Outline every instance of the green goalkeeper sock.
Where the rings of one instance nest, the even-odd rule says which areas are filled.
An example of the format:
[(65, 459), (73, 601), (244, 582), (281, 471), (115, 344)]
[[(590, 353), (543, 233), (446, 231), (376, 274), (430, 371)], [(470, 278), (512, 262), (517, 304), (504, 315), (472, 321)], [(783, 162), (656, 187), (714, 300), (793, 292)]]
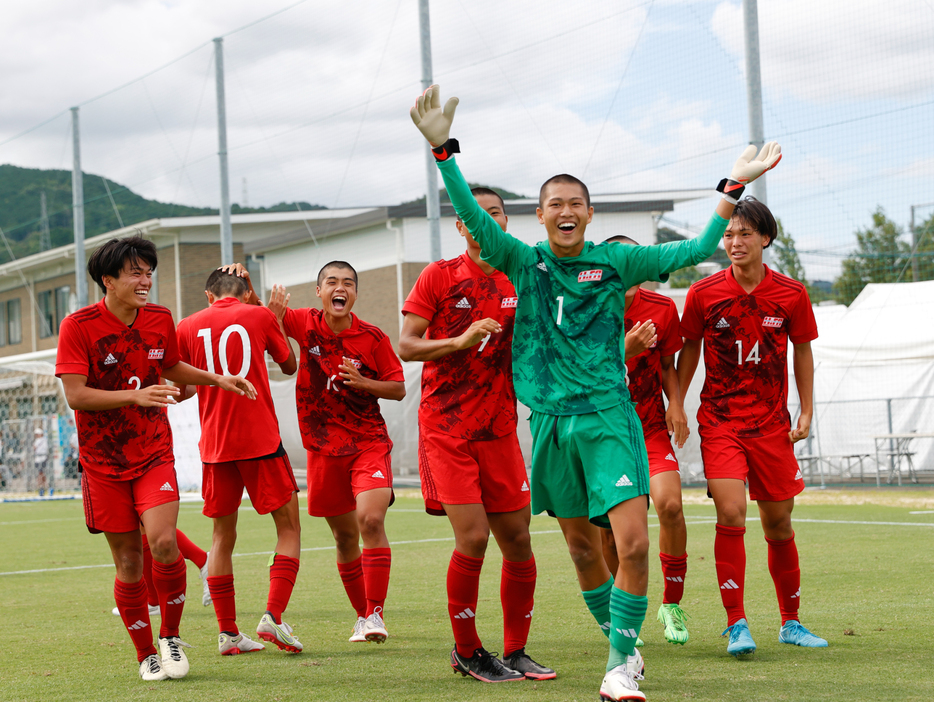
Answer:
[(606, 670), (608, 672), (614, 668), (625, 663), (628, 657), (634, 653), (634, 648), (643, 624), (647, 609), (647, 597), (640, 597), (632, 595), (614, 586), (611, 590), (610, 602), (611, 628), (609, 633), (610, 651)]
[(613, 588), (613, 579), (609, 578), (604, 584), (593, 590), (581, 592), (586, 604), (601, 630), (609, 638), (611, 622), (610, 608), (611, 592)]

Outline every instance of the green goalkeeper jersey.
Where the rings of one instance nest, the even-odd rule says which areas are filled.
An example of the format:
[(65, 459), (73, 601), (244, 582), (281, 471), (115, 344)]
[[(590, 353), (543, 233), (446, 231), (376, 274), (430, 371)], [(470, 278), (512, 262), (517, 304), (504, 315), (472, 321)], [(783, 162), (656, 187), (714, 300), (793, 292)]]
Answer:
[(438, 163), (453, 208), (482, 249), (482, 258), (508, 276), (518, 294), (513, 341), (513, 373), (517, 399), (533, 410), (556, 416), (590, 413), (614, 407), (630, 399), (625, 380), (626, 369), (620, 345), (624, 332), (625, 294), (628, 288), (648, 280), (666, 281), (669, 271), (700, 263), (714, 253), (728, 222), (715, 213), (698, 239), (655, 246), (630, 246), (616, 243), (595, 245), (587, 241), (579, 257), (556, 258), (547, 240), (532, 247), (503, 232), (499, 224), (477, 204), (453, 157)]

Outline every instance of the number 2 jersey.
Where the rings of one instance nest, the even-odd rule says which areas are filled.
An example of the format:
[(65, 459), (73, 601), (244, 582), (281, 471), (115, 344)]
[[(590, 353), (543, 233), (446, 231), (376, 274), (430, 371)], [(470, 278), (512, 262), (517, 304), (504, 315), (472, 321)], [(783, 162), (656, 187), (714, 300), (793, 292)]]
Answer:
[[(171, 368), (180, 361), (175, 327), (170, 310), (151, 303), (139, 309), (132, 325), (128, 326), (109, 311), (103, 300), (68, 316), (62, 321), (57, 352), (56, 375), (74, 374), (87, 377), (87, 388), (111, 391), (129, 390), (159, 384), (163, 368)], [(132, 405), (108, 410), (75, 410), (81, 468), (108, 480), (133, 480), (152, 467), (173, 462), (172, 434), (165, 408)]]
[(379, 328), (352, 315), (352, 326), (336, 335), (330, 328), (321, 309), (307, 308), (298, 310), (288, 309), (283, 322), (288, 335), (299, 342), (301, 349), (296, 391), (298, 417), (304, 448), (331, 456), (350, 456), (378, 443), (391, 445), (384, 419), (381, 415), (377, 398), (371, 394), (345, 385), (339, 374), (344, 357), (348, 357), (363, 377), (384, 381), (404, 381), (402, 366), (387, 336)]
[(233, 297), (227, 297), (184, 319), (178, 324), (178, 340), (181, 359), (199, 369), (224, 375), (238, 375), (247, 379), (255, 386), (257, 396), (255, 400), (212, 386), (197, 386), (201, 430), (200, 448), (202, 463), (218, 463), (259, 458), (275, 453), (280, 443), (279, 427), (270, 390), (265, 355), (268, 350), (274, 362), (284, 362), (289, 356), (289, 347), (274, 313), (265, 307), (245, 304)]
[(686, 339), (703, 340), (706, 373), (697, 419), (701, 428), (726, 428), (742, 437), (756, 437), (790, 426), (790, 417), (787, 407), (787, 342), (790, 337), (793, 344), (810, 342), (818, 337), (815, 318), (806, 290), (801, 283), (765, 267), (765, 278), (750, 294), (735, 281), (731, 267), (693, 284), (689, 289), (681, 321), (681, 333)]
[(501, 324), (503, 332), (489, 336), (473, 347), (424, 363), (422, 374), (422, 397), (419, 409), (419, 423), (446, 435), (469, 440), (489, 440), (506, 436), (515, 431), (517, 423), (516, 398), (512, 382), (512, 339), (517, 299), (514, 287), (503, 273), (495, 271), (488, 275), (465, 253), (456, 258), (429, 264), (421, 274), (405, 302), (402, 312), (415, 314), (430, 321), (425, 339), (445, 339), (459, 336), (474, 322), (487, 318), (494, 319)]

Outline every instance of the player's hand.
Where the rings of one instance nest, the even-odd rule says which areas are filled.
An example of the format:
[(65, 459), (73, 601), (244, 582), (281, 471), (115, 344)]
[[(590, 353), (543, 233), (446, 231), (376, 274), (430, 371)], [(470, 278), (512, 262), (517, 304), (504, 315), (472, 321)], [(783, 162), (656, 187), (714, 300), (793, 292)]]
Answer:
[(651, 319), (644, 322), (638, 322), (630, 331), (626, 333), (624, 342), (625, 350), (625, 360), (631, 358), (640, 354), (651, 347), (657, 340), (657, 333), (656, 328)]
[(674, 440), (677, 448), (683, 448), (686, 441), (690, 434), (686, 415), (683, 408), (680, 404), (670, 403), (667, 412), (666, 410), (665, 418), (669, 434)]
[(218, 376), (216, 386), (227, 391), (233, 392), (241, 396), (245, 396), (252, 400), (256, 400), (256, 392), (255, 388), (250, 381), (240, 376)]
[(800, 415), (797, 423), (797, 427), (789, 432), (789, 438), (792, 444), (796, 443), (802, 439), (806, 439), (809, 435), (809, 430), (812, 417), (809, 415), (803, 414)]
[(274, 284), (270, 293), (270, 296), (267, 308), (274, 312), (279, 321), (282, 322), (286, 312), (291, 295), (287, 293), (285, 287), (279, 284)]
[(452, 97), (447, 101), (442, 110), (440, 102), (440, 85), (432, 85), (418, 98), (414, 107), (410, 109), (410, 115), (414, 123), (429, 143), (434, 147), (438, 147), (448, 141), (455, 111), (460, 99)]
[(338, 367), (339, 371), (339, 375), (342, 379), (344, 384), (358, 390), (366, 390), (368, 379), (362, 376), (362, 375), (350, 359), (346, 357), (342, 357), (342, 364)]
[(163, 407), (177, 403), (177, 399), (180, 394), (180, 388), (170, 385), (151, 385), (135, 391), (133, 403), (142, 407)]
[(459, 350), (464, 350), (473, 347), (492, 334), (502, 332), (502, 327), (500, 323), (494, 319), (490, 318), (486, 318), (481, 320), (473, 322), (457, 339), (457, 345)]
[(746, 147), (734, 165), (729, 178), (745, 185), (755, 180), (767, 171), (775, 167), (782, 158), (780, 145), (773, 141), (765, 144), (757, 157), (755, 145), (751, 144)]
[(246, 267), (239, 263), (234, 263), (218, 268), (227, 273), (244, 279), (247, 283), (249, 287), (250, 295), (246, 302), (248, 304), (262, 306), (263, 304), (261, 300), (254, 290), (250, 276)]

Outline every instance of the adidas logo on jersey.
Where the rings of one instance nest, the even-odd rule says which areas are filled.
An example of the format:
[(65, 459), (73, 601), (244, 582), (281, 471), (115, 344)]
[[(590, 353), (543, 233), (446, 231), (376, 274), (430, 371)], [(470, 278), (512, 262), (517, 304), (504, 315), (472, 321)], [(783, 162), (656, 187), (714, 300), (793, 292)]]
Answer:
[(638, 638), (638, 634), (635, 630), (631, 628), (625, 630), (617, 628), (616, 631), (622, 635), (633, 639)]
[(385, 477), (381, 470), (377, 470), (371, 477), (377, 478), (384, 479)]
[(731, 326), (730, 325), (725, 318), (721, 317), (719, 321), (716, 323), (715, 328), (720, 329), (728, 328)]
[(140, 630), (145, 628), (149, 626), (148, 623), (144, 622), (141, 620), (136, 620), (138, 621), (126, 628), (129, 630)]
[(633, 484), (626, 474), (625, 474), (614, 484), (618, 487), (632, 486)]
[(179, 597), (174, 599), (167, 602), (168, 605), (180, 605), (184, 603), (186, 599), (185, 595), (181, 594)]
[(475, 613), (468, 607), (463, 610), (459, 613), (453, 616), (456, 619), (462, 619), (467, 620), (465, 619), (475, 618)]
[(464, 297), (456, 303), (455, 307), (458, 309), (471, 309), (471, 305), (469, 301)]
[(549, 270), (548, 269), (544, 261), (542, 261), (537, 264), (537, 268), (540, 270), (547, 272)]
[(732, 579), (728, 579), (725, 583), (721, 584), (720, 589), (725, 590), (736, 590), (740, 589), (738, 585)]
[(803, 480), (803, 476), (801, 472), (800, 467), (797, 471), (794, 479), (797, 480)]
[(528, 486), (527, 481), (523, 481), (520, 491), (524, 492), (528, 492), (529, 491), (529, 487)]
[(673, 462), (677, 462), (677, 460), (672, 453), (668, 453), (665, 458), (665, 460), (671, 461)]
[(800, 599), (801, 590), (799, 588), (794, 595), (791, 596), (792, 599)]
[(684, 579), (680, 576), (666, 576), (665, 579), (667, 581), (679, 583), (683, 583)]
[(108, 356), (105, 358), (104, 363), (106, 365), (110, 365), (118, 363), (117, 359), (114, 357), (112, 353), (108, 353)]
[(160, 487), (160, 491), (174, 491), (174, 490), (171, 484), (167, 481)]
[(321, 356), (321, 351), (319, 346), (316, 346), (309, 349), (309, 352), (313, 355), (317, 356)]

